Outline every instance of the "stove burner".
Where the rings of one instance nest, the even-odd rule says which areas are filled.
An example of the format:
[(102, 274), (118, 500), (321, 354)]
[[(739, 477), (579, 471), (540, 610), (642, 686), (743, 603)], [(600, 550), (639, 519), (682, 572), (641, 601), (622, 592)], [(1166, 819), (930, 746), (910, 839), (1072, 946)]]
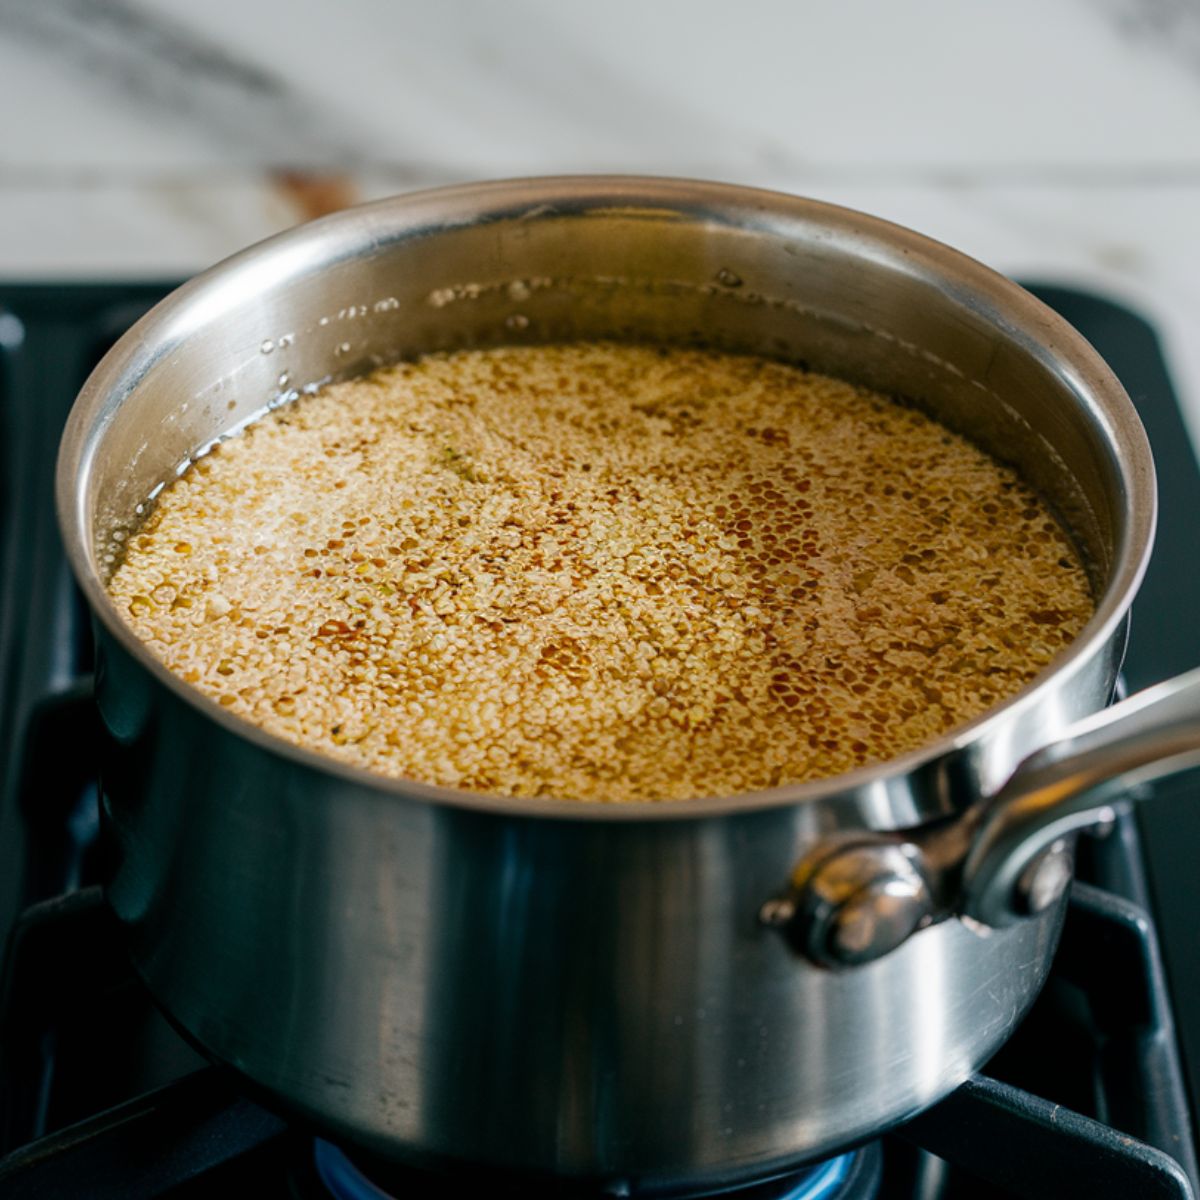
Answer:
[(392, 1196), (367, 1178), (339, 1148), (318, 1137), (314, 1142), (314, 1161), (318, 1175), (334, 1200), (393, 1200)]
[[(873, 1172), (860, 1170), (869, 1152), (861, 1150), (845, 1154), (799, 1171), (760, 1182), (710, 1193), (693, 1193), (691, 1200), (701, 1200), (710, 1197), (714, 1200), (852, 1200), (866, 1200), (875, 1194)], [(393, 1200), (393, 1196), (370, 1180), (343, 1151), (331, 1143), (319, 1138), (314, 1140), (314, 1162), (319, 1176), (333, 1200)], [(431, 1189), (440, 1190), (434, 1177), (425, 1177)], [(854, 1185), (864, 1182), (869, 1190), (863, 1191)], [(406, 1194), (411, 1198), (415, 1193), (406, 1187)]]
[(847, 1195), (846, 1186), (851, 1177), (860, 1154), (849, 1153), (794, 1173), (761, 1183), (718, 1193), (722, 1197), (735, 1197), (739, 1200), (838, 1200)]

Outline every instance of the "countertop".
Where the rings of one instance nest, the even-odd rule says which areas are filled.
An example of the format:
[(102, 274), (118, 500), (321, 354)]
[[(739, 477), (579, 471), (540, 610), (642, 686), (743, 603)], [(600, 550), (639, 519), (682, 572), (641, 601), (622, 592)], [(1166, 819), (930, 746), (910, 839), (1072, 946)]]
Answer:
[(0, 102), (7, 117), (0, 145), (0, 276), (5, 279), (170, 278), (189, 274), (274, 231), (355, 200), (463, 180), (561, 172), (626, 171), (746, 182), (845, 204), (909, 225), (1015, 276), (1088, 287), (1141, 310), (1161, 331), (1194, 437), (1200, 445), (1200, 6), (1177, 0), (1010, 0), (1005, 5), (855, 0), (836, 5), (764, 0), (733, 6), (708, 2), (612, 0), (601, 7), (523, 0), (426, 4), (357, 0), (311, 8), (284, 2), (149, 0), (0, 0)]

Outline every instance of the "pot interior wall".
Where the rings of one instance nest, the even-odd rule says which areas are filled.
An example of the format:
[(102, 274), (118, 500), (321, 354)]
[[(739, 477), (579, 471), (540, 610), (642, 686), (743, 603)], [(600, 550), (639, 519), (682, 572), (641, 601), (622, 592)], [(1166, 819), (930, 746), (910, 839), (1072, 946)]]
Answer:
[(667, 208), (601, 207), (581, 203), (528, 212), (496, 210), (481, 221), (455, 223), (455, 213), (410, 206), (402, 223), (377, 206), (309, 227), (309, 236), (279, 239), (267, 254), (252, 252), (238, 270), (195, 281), (146, 320), (156, 322), (153, 354), (125, 345), (122, 381), (109, 404), (103, 451), (90, 463), (85, 504), (93, 517), (92, 542), (102, 574), (115, 560), (142, 503), (215, 439), (306, 389), (407, 355), (471, 346), (580, 338), (623, 338), (703, 344), (797, 361), (913, 400), (1023, 473), (1057, 508), (1086, 556), (1098, 593), (1107, 580), (1123, 521), (1124, 488), (1102, 421), (1054, 357), (1034, 301), (1020, 324), (984, 292), (956, 277), (958, 257), (917, 239), (906, 245), (846, 222), (772, 216), (769, 229), (742, 210), (681, 213)]

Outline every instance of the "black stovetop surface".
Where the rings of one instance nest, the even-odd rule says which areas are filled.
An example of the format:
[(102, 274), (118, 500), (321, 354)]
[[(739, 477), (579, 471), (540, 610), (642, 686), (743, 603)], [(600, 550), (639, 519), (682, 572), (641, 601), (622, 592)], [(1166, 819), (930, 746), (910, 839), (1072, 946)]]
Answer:
[[(226, 1192), (306, 1199), (326, 1194), (312, 1166), (312, 1133), (271, 1112), (224, 1070), (207, 1065), (158, 1014), (130, 970), (99, 890), (90, 635), (86, 613), (72, 585), (55, 530), (51, 483), (60, 429), (83, 378), (115, 338), (168, 289), (163, 284), (0, 286), (0, 937), (9, 943), (0, 973), (0, 1197), (206, 1197)], [(1200, 901), (1194, 882), (1200, 823), (1196, 774), (1158, 786), (1155, 802), (1121, 818), (1106, 837), (1081, 839), (1080, 873), (1050, 984), (1015, 1036), (979, 1077), (875, 1147), (860, 1163), (857, 1196), (871, 1194), (866, 1178), (883, 1170), (878, 1196), (928, 1199), (1194, 1197), (1195, 1155), (1188, 1110), (1200, 1089), (1200, 955), (1195, 953)], [(1033, 287), (1093, 342), (1130, 391), (1149, 433), (1159, 471), (1161, 512), (1156, 553), (1136, 603), (1125, 675), (1132, 690), (1200, 664), (1200, 572), (1194, 570), (1200, 475), (1158, 340), (1143, 318), (1101, 297), (1061, 288)], [(403, 1195), (451, 1195), (455, 1184), (409, 1175)], [(475, 1190), (515, 1195), (506, 1181), (488, 1179)]]

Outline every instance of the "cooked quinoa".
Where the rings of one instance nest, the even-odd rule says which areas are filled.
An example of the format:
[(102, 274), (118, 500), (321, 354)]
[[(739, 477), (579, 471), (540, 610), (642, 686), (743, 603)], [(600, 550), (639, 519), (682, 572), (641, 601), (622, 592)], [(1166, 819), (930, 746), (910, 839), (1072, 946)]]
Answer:
[(733, 794), (827, 776), (919, 747), (1015, 693), (1075, 638), (1093, 611), (1086, 575), (1072, 546), (1041, 500), (1014, 473), (918, 411), (848, 383), (767, 360), (691, 350), (592, 343), (437, 354), (331, 387), (276, 410), (199, 461), (162, 493), (110, 582), (112, 597), (139, 637), (174, 672), (236, 714), (283, 738), (384, 774), (497, 794), (621, 801)]

